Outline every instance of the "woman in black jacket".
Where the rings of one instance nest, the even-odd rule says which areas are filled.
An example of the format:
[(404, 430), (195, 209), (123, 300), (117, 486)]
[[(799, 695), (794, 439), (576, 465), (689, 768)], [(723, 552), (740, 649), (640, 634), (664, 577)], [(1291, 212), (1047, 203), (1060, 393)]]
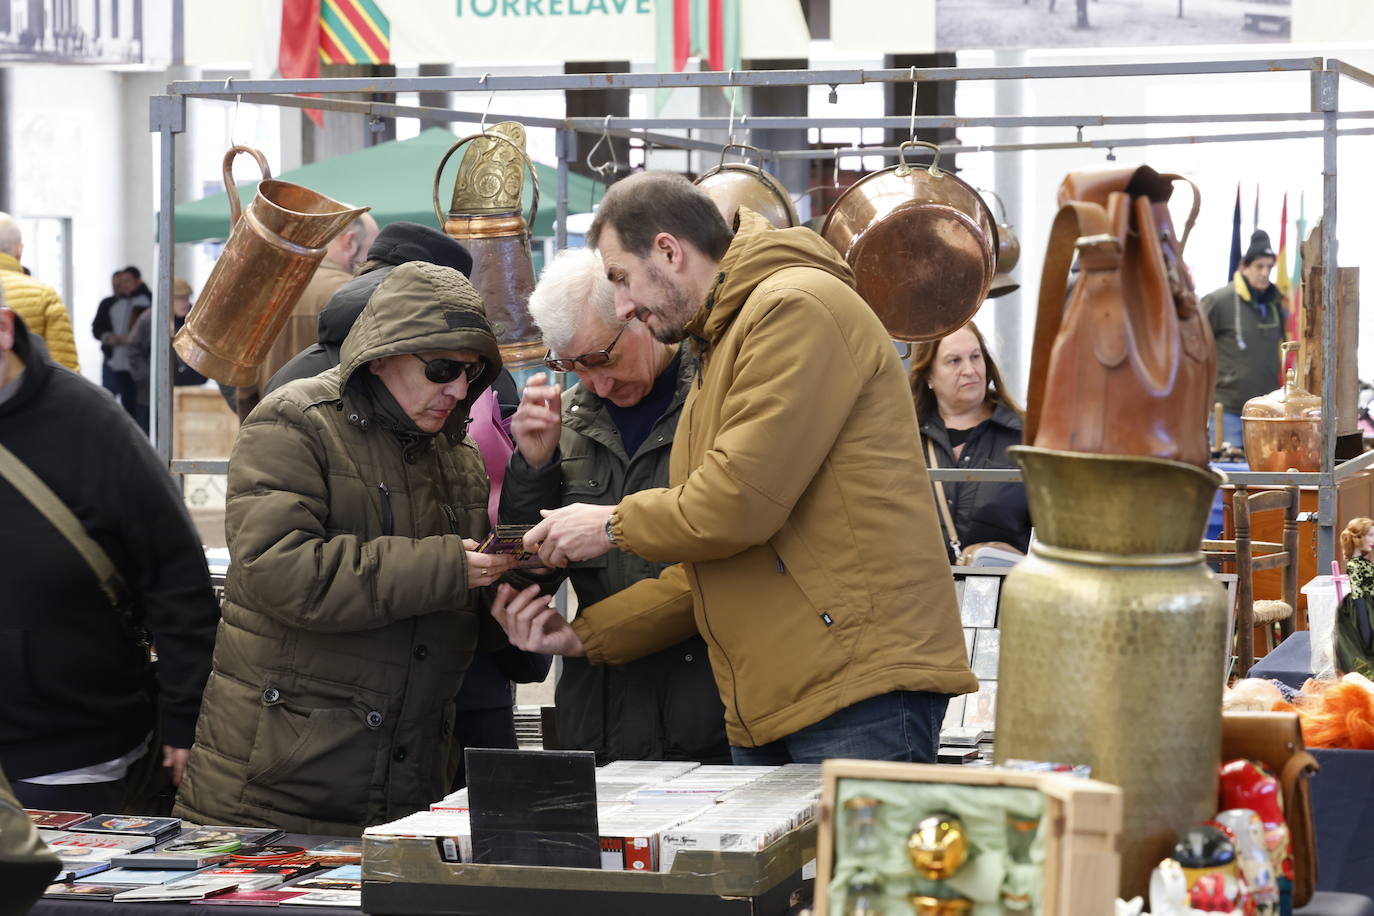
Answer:
[[(970, 469), (1015, 467), (1007, 449), (1022, 442), (1022, 412), (1008, 393), (978, 327), (970, 323), (940, 340), (916, 344), (911, 359), (910, 378), (926, 463), (931, 467)], [(1023, 484), (980, 482), (935, 484), (937, 500), (942, 492), (956, 531), (945, 531), (952, 562), (958, 559), (956, 544), (964, 548), (983, 542), (1004, 542), (1024, 553), (1028, 547), (1031, 523)]]

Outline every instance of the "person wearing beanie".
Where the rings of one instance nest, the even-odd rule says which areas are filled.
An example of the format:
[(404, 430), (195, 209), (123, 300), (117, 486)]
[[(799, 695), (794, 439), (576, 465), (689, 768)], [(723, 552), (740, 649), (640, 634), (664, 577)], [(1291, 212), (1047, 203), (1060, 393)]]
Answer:
[(1282, 383), (1282, 363), (1280, 345), (1285, 339), (1287, 308), (1281, 292), (1269, 279), (1277, 259), (1266, 232), (1257, 229), (1253, 234), (1240, 266), (1229, 284), (1205, 296), (1199, 304), (1213, 331), (1217, 355), (1217, 378), (1215, 400), (1223, 404), (1223, 440), (1238, 448), (1243, 448), (1242, 409), (1248, 400), (1271, 392)]
[(269, 826), (306, 834), (359, 835), (363, 828), (421, 810), (447, 793), (454, 777), (454, 700), (474, 651), (504, 646), (504, 638), (487, 612), (495, 583), (512, 564), (509, 557), (476, 552), (489, 530), (487, 474), (466, 432), (470, 408), (502, 370), (501, 355), (478, 293), (457, 269), (421, 262), (397, 265), (377, 284), (341, 347), (340, 366), (269, 393), (240, 428), (230, 460), (225, 526), (231, 560), (214, 660), (176, 814), (197, 823)]

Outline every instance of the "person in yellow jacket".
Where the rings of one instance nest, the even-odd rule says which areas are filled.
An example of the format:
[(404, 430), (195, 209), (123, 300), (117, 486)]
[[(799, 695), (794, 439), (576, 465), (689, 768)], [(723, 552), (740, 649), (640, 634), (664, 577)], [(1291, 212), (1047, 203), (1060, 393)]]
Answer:
[(950, 570), (921, 453), (917, 423), (902, 364), (882, 323), (855, 290), (853, 274), (838, 253), (808, 228), (774, 229), (759, 215), (741, 207), (737, 232), (732, 233), (709, 198), (680, 176), (648, 172), (626, 178), (608, 190), (587, 237), (603, 257), (621, 321), (640, 320), (664, 343), (690, 339), (701, 363), (675, 434), (667, 488), (640, 489), (613, 506), (574, 504), (546, 512), (524, 541), (549, 567), (596, 559), (614, 547), (650, 560), (679, 564), (588, 607), (569, 625), (532, 588), (518, 593), (505, 585), (492, 611), (518, 647), (619, 665), (701, 633), (726, 711), (726, 730), (736, 764), (812, 763), (837, 756), (933, 762), (949, 696), (974, 691)]
[(52, 360), (79, 373), (80, 367), (69, 313), (61, 298), (53, 287), (25, 273), (19, 262), (23, 249), (22, 234), (19, 225), (10, 214), (0, 212), (0, 291), (3, 291), (5, 304), (23, 319), (30, 332), (44, 339)]

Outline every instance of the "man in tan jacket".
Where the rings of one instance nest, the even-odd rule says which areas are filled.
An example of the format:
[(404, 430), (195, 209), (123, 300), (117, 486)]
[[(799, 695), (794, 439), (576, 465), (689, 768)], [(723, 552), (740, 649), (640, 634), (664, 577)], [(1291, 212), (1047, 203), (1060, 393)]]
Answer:
[(355, 271), (365, 262), (368, 251), (379, 232), (376, 221), (368, 212), (359, 217), (342, 233), (329, 243), (325, 255), (295, 306), (290, 317), (272, 345), (259, 368), (256, 386), (237, 389), (235, 406), (241, 419), (245, 419), (261, 399), (271, 377), (299, 352), (317, 342), (318, 316), (335, 292), (353, 278)]
[(977, 690), (965, 651), (954, 591), (920, 449), (914, 410), (900, 360), (883, 325), (856, 292), (848, 265), (818, 235), (804, 228), (774, 230), (758, 215), (743, 209), (733, 235), (709, 198), (680, 176), (645, 172), (618, 183), (606, 194), (588, 237), (603, 257), (621, 320), (639, 319), (663, 342), (690, 340), (702, 364), (674, 440), (668, 488), (640, 490), (613, 506), (571, 505), (548, 512), (525, 540), (550, 567), (599, 557), (613, 546), (651, 560), (679, 563), (592, 606), (569, 626), (531, 588), (518, 594), (505, 587), (493, 611), (519, 647), (619, 665), (699, 633), (705, 640), (726, 712), (727, 733), (736, 763), (816, 762), (836, 756), (933, 762), (948, 696)]

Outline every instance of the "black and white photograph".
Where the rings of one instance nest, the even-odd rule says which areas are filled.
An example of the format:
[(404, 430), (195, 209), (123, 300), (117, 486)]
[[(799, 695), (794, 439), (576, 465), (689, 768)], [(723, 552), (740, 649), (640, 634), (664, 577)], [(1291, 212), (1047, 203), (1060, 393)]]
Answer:
[(997, 678), (1000, 649), (1000, 630), (995, 628), (978, 629), (972, 659), (972, 668), (975, 674), (980, 680)]
[(161, 0), (0, 0), (0, 62), (69, 63), (123, 65), (144, 64), (167, 57), (169, 33), (165, 25), (169, 3)]
[(963, 627), (991, 627), (997, 624), (997, 609), (1001, 578), (996, 576), (970, 576), (965, 578), (961, 614)]
[(936, 13), (937, 42), (940, 49), (949, 51), (1018, 48), (1101, 47), (1152, 46), (1287, 41), (1291, 34), (1292, 0), (937, 0)]

